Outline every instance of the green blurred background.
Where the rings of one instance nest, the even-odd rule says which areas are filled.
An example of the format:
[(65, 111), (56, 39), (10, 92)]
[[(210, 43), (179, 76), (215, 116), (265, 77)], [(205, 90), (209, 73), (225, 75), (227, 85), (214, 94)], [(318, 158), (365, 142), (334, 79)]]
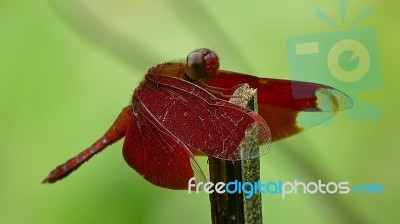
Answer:
[[(123, 107), (128, 104), (131, 94), (149, 67), (165, 61), (183, 59), (192, 50), (202, 47), (214, 48), (220, 56), (222, 69), (285, 79), (290, 79), (286, 45), (287, 37), (335, 31), (333, 27), (314, 17), (316, 10), (321, 9), (336, 21), (340, 21), (339, 1), (314, 0), (190, 1), (93, 1), (1, 1), (0, 6), (0, 123), (1, 127), (0, 188), (0, 223), (210, 223), (210, 208), (207, 194), (202, 193), (198, 195), (158, 188), (148, 183), (126, 165), (121, 154), (121, 143), (117, 143), (90, 161), (66, 179), (53, 185), (39, 184), (50, 170), (87, 147), (105, 131)], [(377, 34), (383, 83), (382, 88), (361, 93), (359, 98), (381, 108), (381, 120), (357, 122), (349, 120), (345, 111), (335, 117), (332, 126), (317, 127), (291, 138), (274, 144), (268, 155), (262, 158), (262, 182), (282, 180), (287, 181), (348, 181), (352, 184), (379, 183), (384, 186), (382, 195), (290, 195), (284, 200), (276, 195), (263, 195), (263, 223), (398, 223), (400, 219), (398, 208), (400, 196), (398, 135), (400, 128), (398, 94), (400, 43), (400, 1), (348, 0), (347, 16), (354, 19), (364, 8), (371, 7), (374, 13), (353, 28), (373, 27)], [(206, 159), (201, 157), (200, 161), (206, 168)]]

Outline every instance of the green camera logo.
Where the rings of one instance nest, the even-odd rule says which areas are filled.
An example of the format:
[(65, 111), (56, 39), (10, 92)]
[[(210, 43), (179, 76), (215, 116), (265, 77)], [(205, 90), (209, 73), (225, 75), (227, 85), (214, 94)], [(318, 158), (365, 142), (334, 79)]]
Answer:
[[(352, 98), (354, 105), (352, 109), (348, 111), (348, 118), (352, 120), (376, 120), (380, 118), (380, 111), (376, 106), (365, 102), (359, 102), (358, 97), (361, 92), (379, 88), (381, 87), (381, 73), (379, 61), (377, 38), (374, 29), (370, 28), (360, 28), (362, 29), (339, 30), (339, 31), (315, 34), (293, 37), (289, 37), (287, 41), (288, 55), (291, 76), (294, 80), (298, 80), (321, 83), (337, 88), (347, 94)], [(338, 26), (325, 15), (322, 11), (318, 10), (316, 15), (324, 21), (336, 27)], [(344, 28), (345, 15), (346, 9), (346, 1), (340, 0), (340, 6), (342, 18), (342, 28)], [(353, 25), (371, 14), (371, 10), (367, 9), (350, 24)]]

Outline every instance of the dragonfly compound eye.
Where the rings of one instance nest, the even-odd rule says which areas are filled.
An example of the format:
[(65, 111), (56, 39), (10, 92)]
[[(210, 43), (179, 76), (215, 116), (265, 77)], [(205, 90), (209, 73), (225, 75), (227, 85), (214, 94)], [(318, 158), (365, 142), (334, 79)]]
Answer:
[(194, 52), (189, 53), (187, 57), (187, 66), (190, 68), (201, 71), (203, 67), (203, 54), (201, 52), (197, 51), (192, 51)]

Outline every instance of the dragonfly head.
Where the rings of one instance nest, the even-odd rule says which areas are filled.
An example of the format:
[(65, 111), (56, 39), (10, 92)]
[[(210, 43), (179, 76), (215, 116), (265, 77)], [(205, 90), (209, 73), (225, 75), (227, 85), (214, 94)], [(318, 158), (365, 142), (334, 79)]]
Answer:
[(193, 80), (204, 81), (208, 81), (212, 80), (217, 76), (219, 67), (219, 59), (215, 52), (205, 48), (201, 48), (194, 51), (188, 54), (186, 62), (186, 72), (189, 77)]

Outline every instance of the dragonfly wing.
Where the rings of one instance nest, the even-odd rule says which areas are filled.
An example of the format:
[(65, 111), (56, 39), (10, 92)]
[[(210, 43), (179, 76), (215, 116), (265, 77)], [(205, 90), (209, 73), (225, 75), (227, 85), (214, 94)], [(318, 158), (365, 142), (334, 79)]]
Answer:
[(265, 78), (261, 78), (249, 75), (233, 72), (220, 70), (217, 79), (206, 83), (208, 85), (228, 89), (244, 83), (249, 83), (250, 87), (258, 89), (258, 95), (259, 113), (267, 122), (271, 131), (272, 140), (275, 141), (285, 138), (300, 132), (308, 128), (319, 124), (333, 117), (338, 111), (348, 109), (352, 106), (352, 101), (346, 94), (334, 88), (324, 85), (314, 83), (275, 79)]
[[(149, 111), (162, 126), (183, 143), (204, 153), (219, 158), (229, 160), (235, 160), (250, 159), (259, 157), (269, 151), (271, 142), (270, 131), (265, 121), (257, 114), (249, 110), (233, 104), (225, 100), (219, 99), (202, 88), (184, 80), (172, 77), (148, 75), (145, 79), (143, 88), (137, 94), (136, 98), (142, 102), (146, 106)], [(256, 133), (251, 135), (256, 137), (252, 141), (248, 141), (249, 138), (245, 138), (252, 132)], [(256, 147), (248, 147), (252, 144), (257, 145), (261, 145), (260, 150)], [(249, 148), (257, 148), (250, 151)]]
[(127, 163), (147, 180), (157, 186), (172, 189), (187, 189), (190, 178), (195, 177), (197, 182), (206, 182), (206, 179), (201, 169), (190, 150), (178, 139), (161, 125), (148, 110), (142, 102), (138, 101), (135, 106), (137, 110), (134, 122), (128, 127), (123, 148), (123, 156)]

